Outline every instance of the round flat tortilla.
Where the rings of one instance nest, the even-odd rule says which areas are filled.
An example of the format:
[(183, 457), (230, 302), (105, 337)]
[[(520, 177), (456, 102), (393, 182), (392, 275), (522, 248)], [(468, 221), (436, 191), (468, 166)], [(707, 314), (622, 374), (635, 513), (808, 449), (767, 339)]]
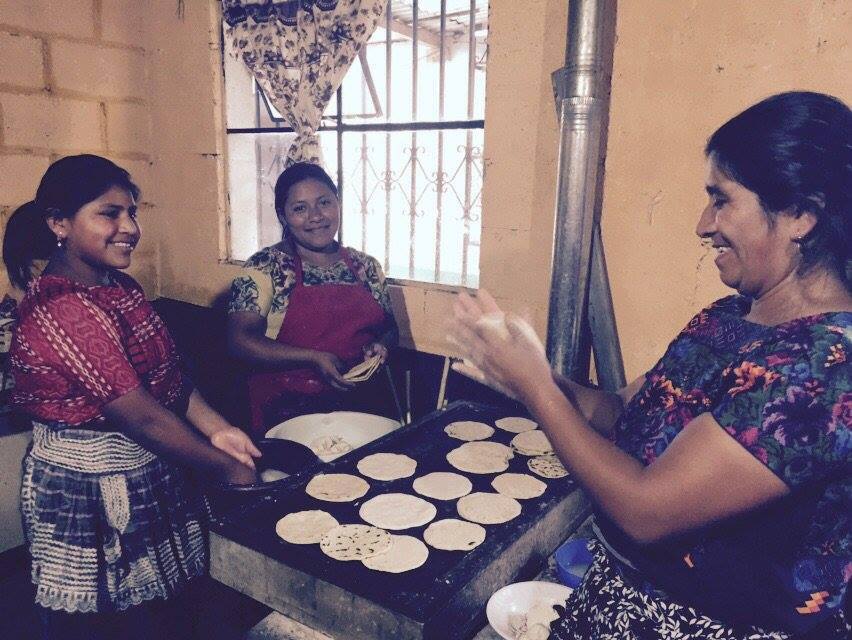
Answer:
[(537, 429), (520, 433), (515, 436), (510, 443), (513, 449), (526, 456), (539, 456), (553, 454), (553, 449), (551, 443), (543, 431)]
[(434, 519), (437, 513), (436, 507), (423, 499), (411, 495), (399, 493), (389, 493), (376, 496), (367, 501), (360, 507), (359, 516), (366, 522), (377, 527), (392, 530), (401, 530), (423, 525)]
[(482, 524), (498, 524), (506, 522), (520, 515), (522, 509), (520, 503), (513, 498), (497, 493), (474, 492), (460, 499), (457, 504), (457, 510), (460, 516), (466, 520)]
[(334, 559), (343, 561), (360, 560), (378, 555), (386, 551), (391, 543), (391, 536), (388, 532), (378, 528), (360, 524), (346, 524), (335, 527), (327, 532), (320, 541), (320, 548), (325, 554)]
[(484, 541), (486, 536), (486, 529), (478, 524), (458, 519), (451, 518), (432, 522), (423, 533), (425, 542), (436, 549), (452, 551), (468, 551), (476, 547)]
[(404, 535), (391, 535), (391, 543), (389, 548), (381, 554), (362, 560), (363, 565), (372, 570), (394, 573), (400, 573), (416, 569), (425, 563), (429, 554), (428, 549), (424, 543), (415, 537)]
[(547, 484), (527, 474), (511, 473), (504, 473), (494, 478), (491, 483), (493, 488), (499, 493), (506, 496), (517, 499), (530, 499), (538, 497), (542, 495), (546, 489)]
[(473, 487), (471, 481), (464, 476), (450, 472), (433, 472), (413, 480), (413, 488), (416, 493), (431, 498), (441, 500), (451, 500), (459, 498), (471, 492)]
[(495, 421), (495, 425), (499, 428), (514, 433), (520, 433), (533, 430), (538, 427), (537, 423), (529, 419), (522, 417), (505, 417)]
[(332, 502), (349, 502), (364, 496), (369, 491), (369, 484), (362, 478), (349, 474), (317, 474), (306, 485), (305, 492), (310, 496), (320, 500)]
[(508, 462), (514, 455), (511, 449), (505, 445), (499, 443), (477, 441), (479, 442), (468, 442), (449, 452), (446, 457), (449, 463), (457, 469), (470, 473), (485, 474), (505, 471), (510, 466)]
[(444, 430), (447, 435), (458, 440), (471, 441), (485, 440), (494, 434), (494, 428), (482, 422), (470, 421), (453, 422), (446, 426)]
[(551, 479), (566, 477), (568, 473), (561, 461), (554, 455), (545, 455), (528, 459), (527, 465), (532, 472), (539, 476)]
[(336, 435), (325, 435), (312, 440), (309, 447), (318, 457), (337, 456), (351, 451), (353, 448), (342, 436)]
[(312, 544), (319, 543), (323, 536), (330, 530), (339, 525), (338, 521), (327, 512), (320, 510), (308, 510), (287, 514), (276, 523), (276, 534), (287, 542), (295, 544)]
[(388, 453), (377, 453), (362, 458), (357, 464), (357, 469), (361, 474), (370, 478), (382, 481), (388, 481), (413, 476), (418, 462), (408, 456), (400, 454)]

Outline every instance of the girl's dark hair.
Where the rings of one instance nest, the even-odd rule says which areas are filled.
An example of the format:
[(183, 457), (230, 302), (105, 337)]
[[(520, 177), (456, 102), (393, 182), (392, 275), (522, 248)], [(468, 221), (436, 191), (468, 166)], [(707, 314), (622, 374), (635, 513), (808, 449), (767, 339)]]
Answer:
[(41, 180), (34, 199), (15, 210), (8, 221), (3, 240), (3, 258), (10, 281), (19, 288), (25, 289), (32, 276), (32, 261), (39, 259), (48, 259), (56, 248), (56, 238), (47, 225), (47, 218), (71, 218), (86, 204), (96, 199), (113, 187), (125, 188), (136, 200), (139, 196), (140, 190), (132, 181), (128, 172), (105, 158), (89, 154), (64, 157), (50, 165)]
[(809, 211), (816, 216), (816, 224), (800, 243), (802, 258), (800, 274), (817, 264), (836, 272), (850, 290), (850, 242), (852, 198), (852, 110), (839, 99), (820, 93), (796, 91), (774, 95), (750, 107), (721, 126), (708, 140), (705, 151), (722, 173), (756, 194), (771, 223), (779, 213), (788, 212), (798, 215)]
[(301, 162), (297, 162), (283, 171), (277, 179), (275, 187), (275, 209), (281, 219), (284, 215), (284, 209), (290, 188), (296, 184), (306, 179), (314, 179), (326, 185), (337, 198), (338, 194), (337, 186), (323, 168), (316, 164)]

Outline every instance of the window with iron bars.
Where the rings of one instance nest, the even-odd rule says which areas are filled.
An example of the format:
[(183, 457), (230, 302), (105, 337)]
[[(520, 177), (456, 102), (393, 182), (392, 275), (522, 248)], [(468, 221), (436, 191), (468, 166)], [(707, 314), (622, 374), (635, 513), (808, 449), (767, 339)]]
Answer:
[[(377, 29), (348, 72), (334, 100), (325, 111), (319, 132), (326, 170), (338, 181), (342, 217), (340, 240), (377, 258), (391, 279), (477, 287), (479, 278), (486, 44), (488, 11), (487, 0), (391, 0)], [(239, 60), (224, 55), (230, 213), (228, 258), (241, 262), (261, 248), (278, 242), (282, 231), (275, 214), (273, 189), (294, 135)]]

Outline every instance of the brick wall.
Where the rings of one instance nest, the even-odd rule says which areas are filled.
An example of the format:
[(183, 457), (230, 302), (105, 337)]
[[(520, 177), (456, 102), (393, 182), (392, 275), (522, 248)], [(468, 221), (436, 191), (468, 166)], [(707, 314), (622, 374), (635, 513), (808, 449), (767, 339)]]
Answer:
[[(144, 233), (146, 222), (153, 225), (153, 203), (148, 192), (152, 162), (150, 99), (146, 29), (151, 14), (139, 0), (29, 0), (0, 2), (0, 227), (4, 226), (9, 214), (20, 204), (33, 198), (39, 179), (50, 162), (66, 155), (88, 152), (106, 156), (128, 170), (142, 190), (141, 219), (144, 237), (136, 252), (130, 273), (140, 280), (149, 295), (157, 294), (156, 242)], [(8, 286), (4, 272), (0, 278), (0, 290)]]

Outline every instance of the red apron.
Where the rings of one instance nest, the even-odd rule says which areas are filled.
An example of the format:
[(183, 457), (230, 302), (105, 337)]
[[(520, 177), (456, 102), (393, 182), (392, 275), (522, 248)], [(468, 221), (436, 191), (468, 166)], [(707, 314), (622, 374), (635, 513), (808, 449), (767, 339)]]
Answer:
[[(385, 319), (384, 311), (363, 280), (352, 284), (328, 284), (304, 286), (301, 258), (295, 255), (295, 285), (291, 291), (283, 322), (277, 337), (278, 342), (295, 347), (329, 352), (340, 358), (348, 368), (363, 360), (363, 347), (379, 338)], [(248, 378), (248, 391), (252, 428), (255, 433), (262, 430), (266, 423), (264, 408), (282, 394), (315, 395), (332, 389), (315, 368), (307, 368), (254, 374)], [(348, 251), (345, 247), (342, 251), (343, 260), (358, 279), (358, 272)]]

